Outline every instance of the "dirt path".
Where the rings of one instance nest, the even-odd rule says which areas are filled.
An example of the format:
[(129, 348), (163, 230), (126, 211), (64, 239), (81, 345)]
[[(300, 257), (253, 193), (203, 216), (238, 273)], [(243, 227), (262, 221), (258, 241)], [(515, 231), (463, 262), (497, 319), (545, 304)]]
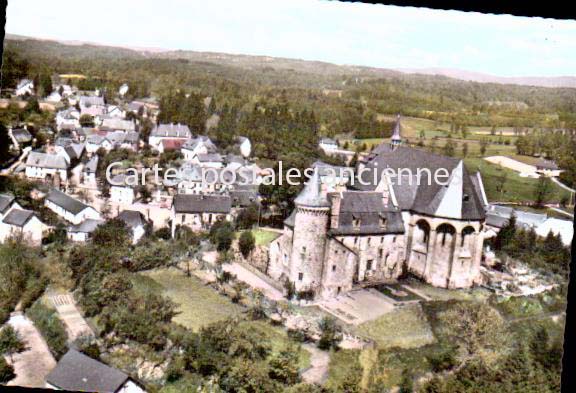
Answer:
[[(49, 372), (56, 366), (56, 362), (49, 350), (48, 346), (39, 332), (30, 320), (20, 312), (14, 312), (8, 322), (18, 332), (25, 343), (27, 350), (19, 354), (13, 356), (13, 364), (17, 377), (7, 384), (13, 386), (34, 387), (45, 387), (45, 379)], [(6, 359), (10, 362), (10, 358)]]
[(93, 336), (94, 334), (92, 330), (89, 326), (86, 321), (80, 313), (71, 294), (59, 294), (50, 296), (50, 300), (57, 310), (59, 317), (64, 323), (67, 329), (68, 336), (70, 341), (73, 341), (80, 336), (83, 335)]
[(560, 182), (557, 178), (553, 177), (551, 177), (551, 180), (559, 186), (564, 189), (572, 193), (576, 193), (576, 190), (575, 190)]
[(253, 288), (260, 289), (267, 298), (278, 301), (284, 299), (282, 292), (275, 288), (264, 280), (255, 274), (244, 267), (237, 263), (234, 262), (229, 264), (225, 264), (221, 267), (226, 271), (235, 275), (237, 279), (244, 282)]
[(324, 383), (327, 378), (328, 374), (330, 360), (330, 356), (329, 352), (320, 350), (312, 344), (304, 344), (301, 346), (311, 354), (310, 363), (311, 361), (311, 366), (302, 373), (302, 379), (307, 383), (314, 384), (320, 384)]

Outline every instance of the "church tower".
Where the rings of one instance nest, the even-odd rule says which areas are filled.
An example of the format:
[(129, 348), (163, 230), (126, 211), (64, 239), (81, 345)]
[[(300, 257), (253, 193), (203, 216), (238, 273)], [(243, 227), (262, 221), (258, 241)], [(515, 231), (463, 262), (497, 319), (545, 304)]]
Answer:
[(298, 196), (294, 199), (296, 214), (295, 212), (294, 230), (290, 266), (290, 275), (289, 279), (295, 286), (296, 291), (303, 291), (312, 290), (316, 292), (320, 288), (324, 258), (324, 253), (330, 214), (330, 204), (325, 193), (321, 189), (321, 183), (317, 167), (312, 176)]
[(401, 132), (401, 126), (400, 113), (399, 115), (398, 113), (396, 122), (394, 127), (393, 134), (391, 138), (390, 145), (393, 150), (398, 146), (402, 144), (402, 140), (400, 132)]

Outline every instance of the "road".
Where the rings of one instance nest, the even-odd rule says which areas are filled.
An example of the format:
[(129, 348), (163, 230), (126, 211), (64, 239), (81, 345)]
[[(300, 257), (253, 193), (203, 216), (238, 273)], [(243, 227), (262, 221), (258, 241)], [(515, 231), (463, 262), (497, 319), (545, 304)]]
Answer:
[(576, 193), (576, 190), (571, 188), (560, 182), (557, 178), (553, 177), (551, 177), (551, 180), (559, 186), (564, 189), (572, 193)]
[[(18, 332), (25, 343), (27, 350), (19, 354), (13, 355), (13, 365), (15, 369), (16, 378), (9, 382), (8, 385), (36, 388), (40, 388), (45, 386), (45, 379), (49, 372), (56, 366), (56, 362), (43, 338), (30, 319), (20, 312), (13, 312), (8, 322)], [(10, 362), (10, 358), (6, 359)]]

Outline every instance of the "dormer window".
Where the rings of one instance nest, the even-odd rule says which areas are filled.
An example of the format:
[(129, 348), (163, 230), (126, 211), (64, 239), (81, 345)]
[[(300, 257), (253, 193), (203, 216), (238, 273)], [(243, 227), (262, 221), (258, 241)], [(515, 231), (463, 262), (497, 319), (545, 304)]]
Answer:
[(463, 196), (463, 200), (464, 202), (468, 202), (469, 200), (470, 199), (468, 194), (464, 194)]
[(353, 227), (355, 228), (359, 228), (360, 226), (360, 218), (356, 216), (353, 216)]
[(382, 215), (381, 216), (380, 214), (379, 219), (380, 228), (385, 228), (387, 223), (386, 217)]

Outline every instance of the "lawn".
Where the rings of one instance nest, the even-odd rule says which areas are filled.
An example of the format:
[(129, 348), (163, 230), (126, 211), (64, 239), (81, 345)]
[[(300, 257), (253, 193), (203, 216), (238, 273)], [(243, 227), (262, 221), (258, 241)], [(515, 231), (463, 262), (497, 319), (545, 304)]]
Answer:
[(491, 293), (489, 290), (477, 287), (469, 289), (446, 289), (432, 286), (415, 279), (409, 279), (405, 284), (433, 300), (443, 301), (456, 300), (473, 300), (482, 301), (488, 298)]
[(233, 303), (227, 298), (221, 295), (215, 290), (205, 285), (196, 276), (188, 277), (182, 272), (174, 268), (168, 269), (160, 269), (144, 272), (134, 276), (133, 282), (134, 288), (142, 293), (146, 291), (160, 292), (178, 305), (177, 311), (180, 313), (174, 317), (173, 321), (196, 331), (207, 325), (242, 313), (242, 307)]
[(377, 344), (379, 348), (389, 348), (393, 347), (408, 348), (413, 348), (432, 343), (435, 339), (431, 329), (423, 313), (419, 304), (412, 304), (397, 309), (374, 320), (363, 323), (354, 328), (354, 333), (367, 338), (374, 340)]
[(280, 233), (263, 229), (255, 229), (257, 230), (252, 230), (252, 234), (254, 235), (257, 247), (258, 246), (265, 246), (280, 236)]

